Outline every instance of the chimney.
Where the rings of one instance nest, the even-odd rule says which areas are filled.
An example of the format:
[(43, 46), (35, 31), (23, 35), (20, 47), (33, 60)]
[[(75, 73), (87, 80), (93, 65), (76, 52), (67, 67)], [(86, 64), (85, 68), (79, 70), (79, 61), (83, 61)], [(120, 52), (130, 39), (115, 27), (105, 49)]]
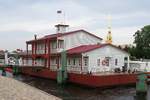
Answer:
[(56, 24), (58, 25), (55, 25), (56, 29), (56, 33), (65, 33), (68, 26), (69, 28), (69, 25), (60, 24)]
[(37, 39), (37, 35), (35, 33), (34, 38), (36, 41)]

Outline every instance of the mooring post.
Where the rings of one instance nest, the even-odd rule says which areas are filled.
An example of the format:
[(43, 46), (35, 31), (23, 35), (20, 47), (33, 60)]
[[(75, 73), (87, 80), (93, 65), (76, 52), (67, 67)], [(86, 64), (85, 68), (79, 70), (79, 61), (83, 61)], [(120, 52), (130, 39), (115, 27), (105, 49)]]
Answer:
[(67, 64), (67, 56), (66, 51), (62, 51), (61, 54), (61, 66), (59, 70), (57, 72), (57, 83), (60, 84), (64, 84), (66, 82), (67, 78), (67, 68), (66, 70)]
[(6, 76), (6, 72), (4, 68), (2, 70), (2, 76)]
[(15, 56), (16, 59), (15, 64), (16, 65), (12, 66), (13, 70), (13, 74), (16, 75), (19, 73), (19, 55), (17, 53)]
[(139, 73), (137, 77), (136, 88), (136, 93), (135, 100), (147, 100), (147, 76), (144, 72), (140, 72), (142, 73)]
[(19, 73), (18, 67), (17, 66), (13, 66), (13, 74), (16, 75)]

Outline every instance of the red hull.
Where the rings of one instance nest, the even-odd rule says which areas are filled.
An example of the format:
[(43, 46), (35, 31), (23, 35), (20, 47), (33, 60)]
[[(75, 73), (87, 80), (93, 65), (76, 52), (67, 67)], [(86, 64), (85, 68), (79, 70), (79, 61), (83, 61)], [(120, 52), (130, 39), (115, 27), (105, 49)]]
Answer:
[[(136, 74), (125, 74), (109, 75), (104, 75), (98, 76), (85, 74), (69, 73), (68, 72), (68, 77), (69, 75), (68, 81), (74, 83), (83, 85), (93, 87), (100, 87), (109, 86), (124, 85), (136, 83)], [(57, 75), (57, 72), (55, 71), (51, 71), (47, 69), (44, 69), (38, 72), (34, 72), (33, 73), (32, 68), (23, 68), (22, 71), (22, 73), (34, 76), (43, 77), (43, 78), (56, 79)]]

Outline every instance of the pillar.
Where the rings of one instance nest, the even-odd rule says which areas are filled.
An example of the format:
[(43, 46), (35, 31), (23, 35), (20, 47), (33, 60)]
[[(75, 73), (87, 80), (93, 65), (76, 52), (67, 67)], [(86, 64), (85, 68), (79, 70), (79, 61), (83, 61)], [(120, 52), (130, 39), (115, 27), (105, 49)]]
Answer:
[(28, 54), (29, 56), (28, 51), (28, 44), (27, 42), (26, 47), (27, 53), (26, 64), (28, 64)]
[(127, 70), (129, 70), (130, 64), (129, 65), (130, 59), (128, 55), (127, 60)]
[(50, 68), (50, 40), (46, 41), (48, 42), (48, 68)]
[(81, 66), (80, 64), (81, 68), (81, 74), (82, 72), (82, 56), (81, 54), (80, 62)]
[(35, 45), (34, 44), (36, 43), (32, 43), (32, 66), (34, 66), (34, 53)]
[[(47, 40), (45, 40), (44, 44), (45, 42), (45, 57), (47, 53)], [(47, 58), (45, 58), (45, 68), (47, 65)]]

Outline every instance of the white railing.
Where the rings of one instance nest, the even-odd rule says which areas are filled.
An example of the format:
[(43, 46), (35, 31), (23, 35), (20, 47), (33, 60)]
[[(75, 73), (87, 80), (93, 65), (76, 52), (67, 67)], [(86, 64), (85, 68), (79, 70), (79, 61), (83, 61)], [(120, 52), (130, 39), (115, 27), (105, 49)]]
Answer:
[(45, 54), (45, 50), (44, 49), (42, 50), (38, 50), (37, 49), (36, 54)]
[(52, 52), (50, 53), (55, 53), (60, 52), (64, 49), (62, 48), (56, 48), (58, 49), (53, 49), (49, 50)]
[(5, 60), (4, 59), (0, 59), (0, 65), (1, 65), (5, 64)]
[(87, 73), (88, 71), (88, 67), (82, 67), (82, 72), (83, 72)]
[[(67, 71), (70, 72), (78, 72), (78, 73), (82, 72), (87, 73), (88, 71), (88, 67), (82, 67), (82, 70), (80, 66), (67, 66)], [(57, 67), (56, 63), (54, 66), (54, 64), (50, 66), (50, 69), (56, 71), (58, 70)], [(60, 68), (61, 68), (61, 67), (60, 66)]]
[(144, 71), (150, 71), (150, 62), (146, 62), (138, 61), (130, 61), (129, 64), (130, 65), (129, 68), (131, 70)]
[(57, 65), (56, 64), (54, 65), (50, 65), (50, 69), (56, 71), (57, 69)]
[(84, 73), (88, 72), (88, 67), (82, 67), (82, 68), (79, 66), (67, 66), (67, 71), (70, 72), (86, 72)]
[(41, 63), (38, 63), (34, 64), (34, 66), (43, 66), (45, 65)]
[(89, 69), (89, 72), (95, 72), (93, 73), (102, 72), (107, 72), (111, 71), (111, 68), (107, 66), (101, 66), (99, 67), (93, 67)]
[(67, 71), (72, 72), (72, 71), (76, 72), (80, 72), (81, 71), (81, 67), (73, 66), (75, 67), (71, 66), (67, 66)]

